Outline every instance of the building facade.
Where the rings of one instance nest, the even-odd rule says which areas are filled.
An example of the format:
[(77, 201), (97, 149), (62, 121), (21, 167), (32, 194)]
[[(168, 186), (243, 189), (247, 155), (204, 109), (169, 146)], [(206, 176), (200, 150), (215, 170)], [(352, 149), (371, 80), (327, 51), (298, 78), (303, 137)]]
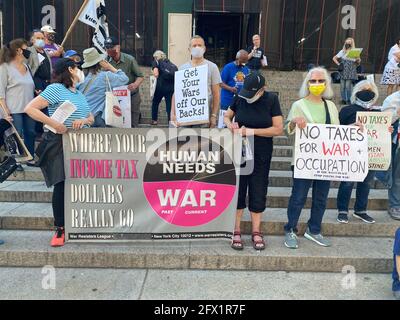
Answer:
[[(252, 35), (256, 33), (261, 34), (263, 45), (267, 54), (270, 68), (281, 70), (303, 69), (311, 63), (333, 68), (332, 57), (342, 48), (346, 37), (354, 37), (358, 48), (363, 48), (363, 65), (368, 72), (380, 73), (384, 68), (389, 50), (400, 36), (400, 25), (398, 17), (400, 13), (400, 0), (145, 0), (106, 0), (106, 4), (111, 34), (120, 38), (123, 49), (135, 55), (142, 65), (150, 65), (153, 51), (160, 48), (169, 53), (172, 60), (178, 64), (189, 59), (188, 42), (192, 34), (200, 34), (205, 38), (207, 46), (207, 57), (221, 66), (233, 59), (237, 51), (250, 45)], [(29, 30), (47, 23), (53, 25), (58, 30), (58, 41), (61, 41), (83, 1), (79, 0), (0, 0), (2, 16), (1, 26), (2, 44), (16, 37), (27, 37)], [(91, 29), (79, 22), (73, 34), (67, 42), (66, 47), (81, 50), (91, 45)]]

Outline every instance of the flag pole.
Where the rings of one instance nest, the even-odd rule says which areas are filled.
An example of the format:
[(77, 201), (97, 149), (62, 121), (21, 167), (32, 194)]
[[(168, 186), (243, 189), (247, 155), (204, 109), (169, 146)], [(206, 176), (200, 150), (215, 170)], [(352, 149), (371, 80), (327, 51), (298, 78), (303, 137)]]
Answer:
[(62, 41), (61, 45), (63, 48), (68, 38), (72, 32), (75, 26), (76, 25), (81, 14), (86, 7), (88, 3), (91, 0), (84, 0), (84, 2), (78, 12), (72, 23), (69, 28), (66, 34), (65, 35), (63, 42)]

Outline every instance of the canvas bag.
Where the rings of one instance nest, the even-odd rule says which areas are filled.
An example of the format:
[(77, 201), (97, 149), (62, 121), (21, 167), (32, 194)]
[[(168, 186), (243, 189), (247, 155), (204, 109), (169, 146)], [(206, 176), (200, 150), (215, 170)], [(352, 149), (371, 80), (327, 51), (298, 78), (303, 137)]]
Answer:
[(106, 74), (107, 89), (109, 90), (104, 94), (106, 95), (105, 99), (105, 103), (104, 118), (106, 125), (110, 127), (121, 128), (125, 127), (124, 126), (124, 120), (121, 108), (118, 99), (113, 93), (113, 91), (108, 77)]

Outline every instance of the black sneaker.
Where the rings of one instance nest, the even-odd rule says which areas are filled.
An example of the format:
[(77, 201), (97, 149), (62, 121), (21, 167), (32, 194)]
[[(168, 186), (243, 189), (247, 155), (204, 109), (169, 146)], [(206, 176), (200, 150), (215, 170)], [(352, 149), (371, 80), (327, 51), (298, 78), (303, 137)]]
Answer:
[(339, 223), (343, 224), (347, 224), (349, 223), (348, 214), (346, 213), (339, 213), (337, 220)]
[(353, 215), (354, 217), (359, 219), (368, 224), (374, 224), (376, 221), (374, 219), (364, 212), (362, 213), (353, 213)]

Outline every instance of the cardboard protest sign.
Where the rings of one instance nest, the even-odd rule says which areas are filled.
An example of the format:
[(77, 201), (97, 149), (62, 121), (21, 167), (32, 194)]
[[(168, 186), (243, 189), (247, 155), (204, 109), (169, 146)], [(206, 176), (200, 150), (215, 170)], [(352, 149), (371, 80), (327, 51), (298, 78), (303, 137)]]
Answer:
[(392, 113), (374, 112), (357, 112), (357, 121), (363, 124), (368, 135), (369, 157), (369, 169), (376, 171), (387, 171), (390, 167), (392, 156), (392, 140), (389, 128), (392, 123)]
[(200, 124), (205, 124), (209, 123), (209, 107), (208, 84), (208, 66), (205, 65), (176, 72), (175, 77), (175, 106), (177, 122), (180, 126)]
[(296, 132), (294, 177), (300, 179), (304, 179), (334, 181), (343, 181), (360, 182), (364, 181), (368, 173), (368, 141), (367, 134), (362, 132), (358, 127), (329, 125), (308, 124), (306, 128), (301, 131), (298, 127)]
[(131, 118), (131, 96), (130, 91), (127, 86), (121, 86), (123, 87), (118, 87), (113, 89), (113, 95), (117, 97), (122, 112), (123, 120), (123, 128), (130, 128), (132, 127)]
[(242, 144), (241, 138), (233, 135), (228, 130), (190, 129), (175, 130), (161, 129), (86, 129), (78, 132), (71, 131), (63, 137), (66, 180), (65, 199), (66, 240), (73, 242), (110, 242), (144, 240), (167, 240), (230, 239), (234, 228)]

